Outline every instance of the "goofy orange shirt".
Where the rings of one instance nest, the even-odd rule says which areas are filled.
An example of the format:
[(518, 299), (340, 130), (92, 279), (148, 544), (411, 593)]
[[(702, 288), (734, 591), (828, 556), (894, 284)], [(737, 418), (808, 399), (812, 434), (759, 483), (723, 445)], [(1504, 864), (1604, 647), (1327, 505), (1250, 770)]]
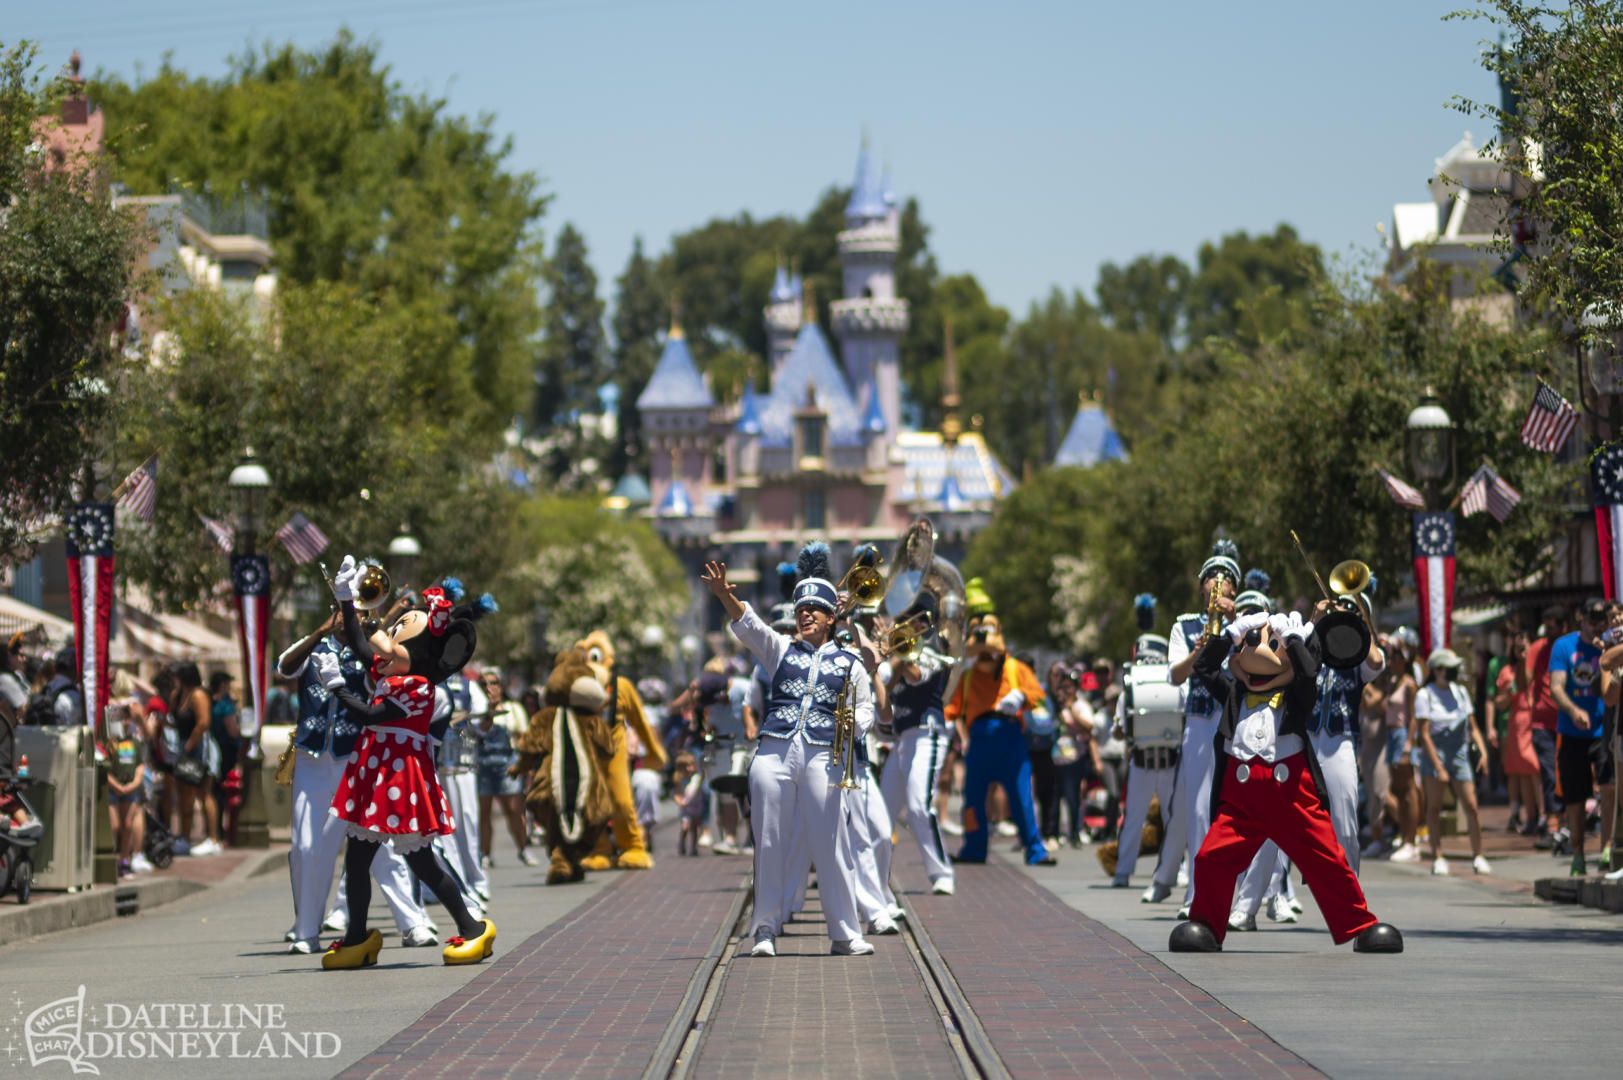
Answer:
[(990, 713), (996, 713), (998, 702), (1012, 690), (1019, 689), (1026, 699), (1019, 718), (1023, 726), (1025, 712), (1045, 701), (1044, 692), (1033, 671), (1012, 656), (1005, 655), (999, 677), (995, 680), (973, 665), (963, 674), (955, 691), (944, 707), (944, 715), (949, 723), (956, 723), (961, 719), (970, 722)]

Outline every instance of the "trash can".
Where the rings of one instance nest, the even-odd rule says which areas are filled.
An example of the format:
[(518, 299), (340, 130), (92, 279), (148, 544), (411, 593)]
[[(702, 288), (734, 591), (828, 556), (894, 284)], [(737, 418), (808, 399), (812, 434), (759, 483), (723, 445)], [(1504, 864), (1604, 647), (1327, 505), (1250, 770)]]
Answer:
[(67, 727), (18, 726), (15, 730), (17, 756), (29, 758), (30, 779), (22, 784), (23, 796), (41, 819), (44, 833), (34, 853), (34, 887), (74, 892), (91, 885), (93, 879), (95, 812), (94, 736), (87, 725)]

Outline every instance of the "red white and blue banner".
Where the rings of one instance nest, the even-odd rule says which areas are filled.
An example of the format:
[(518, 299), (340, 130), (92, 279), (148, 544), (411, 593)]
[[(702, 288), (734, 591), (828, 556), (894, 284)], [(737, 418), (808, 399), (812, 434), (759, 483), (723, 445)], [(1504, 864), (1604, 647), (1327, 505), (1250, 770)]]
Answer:
[(110, 502), (79, 503), (68, 515), (65, 532), (70, 597), (81, 688), (86, 720), (98, 735), (102, 734), (104, 713), (109, 696), (109, 651), (114, 600), (114, 504)]
[(242, 734), (246, 738), (257, 732), (264, 716), (267, 688), (267, 647), (271, 608), (269, 561), (263, 554), (232, 555), (231, 574), (238, 617), (239, 643), (244, 671), (247, 679), (252, 718), (244, 715), (242, 719)]
[(1614, 445), (1601, 448), (1591, 461), (1591, 484), (1594, 500), (1601, 575), (1606, 597), (1613, 600), (1623, 594), (1623, 551), (1618, 546), (1623, 543), (1623, 446)]
[(1413, 552), (1418, 603), (1418, 617), (1422, 656), (1429, 655), (1432, 650), (1448, 646), (1451, 637), (1456, 545), (1455, 515), (1445, 512), (1425, 512), (1413, 514)]

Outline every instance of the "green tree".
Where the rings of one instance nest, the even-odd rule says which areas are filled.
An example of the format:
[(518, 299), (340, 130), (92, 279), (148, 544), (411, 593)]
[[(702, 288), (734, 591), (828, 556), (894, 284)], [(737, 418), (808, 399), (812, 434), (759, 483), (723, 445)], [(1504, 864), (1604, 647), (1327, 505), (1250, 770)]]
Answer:
[(37, 124), (55, 124), (44, 117), (68, 88), (63, 82), (43, 85), (34, 63), (34, 47), (26, 43), (0, 48), (0, 462), (0, 561), (27, 556), (30, 523), (67, 503), (73, 483), (82, 480), (105, 448), (117, 401), (115, 387), (125, 364), (117, 325), (131, 290), (140, 229), (128, 215), (113, 210), (99, 181), (99, 162), (65, 159), (59, 163), (33, 151)]
[(269, 226), (279, 275), (296, 285), (331, 280), (357, 286), (365, 296), (387, 296), (403, 316), (399, 331), (410, 345), (403, 354), (418, 398), (462, 418), (467, 436), (493, 446), (512, 416), (527, 408), (543, 259), (531, 229), (546, 206), (534, 175), (507, 171), (510, 144), (494, 135), (490, 116), (474, 121), (449, 114), (443, 100), (404, 92), (370, 46), (342, 31), (328, 47), (307, 52), (288, 43), (235, 57), (228, 75), (216, 80), (190, 76), (166, 62), (151, 79), (133, 85), (103, 74), (92, 85), (107, 117), (114, 177), (136, 192), (162, 192), (181, 187), (221, 194), (263, 192), (269, 204)]
[(1095, 290), (1101, 315), (1112, 328), (1123, 331), (1150, 334), (1158, 338), (1167, 352), (1173, 351), (1182, 333), (1191, 274), (1189, 267), (1173, 255), (1142, 255), (1122, 267), (1108, 262), (1101, 266)]
[(617, 280), (613, 322), (614, 379), (620, 392), (617, 445), (610, 464), (611, 475), (618, 477), (632, 471), (646, 472), (648, 465), (645, 447), (642, 442), (640, 416), (636, 403), (656, 365), (660, 349), (658, 334), (668, 326), (669, 308), (665, 290), (659, 285), (654, 263), (644, 255), (642, 238), (638, 236), (625, 268)]
[(537, 351), (533, 419), (538, 428), (550, 426), (570, 412), (595, 407), (595, 391), (609, 376), (602, 324), (604, 304), (597, 294), (597, 278), (589, 263), (584, 239), (572, 224), (566, 223), (560, 232), (545, 274), (548, 296), (543, 337)]
[(1617, 308), (1623, 290), (1623, 131), (1618, 122), (1618, 103), (1623, 97), (1623, 3), (1618, 0), (1577, 0), (1558, 8), (1512, 0), (1490, 0), (1482, 8), (1452, 14), (1448, 18), (1476, 18), (1500, 28), (1501, 45), (1486, 44), (1482, 63), (1500, 79), (1502, 98), (1497, 104), (1456, 97), (1452, 104), (1460, 111), (1492, 119), (1498, 132), (1482, 151), (1503, 161), (1514, 172), (1516, 205), (1495, 239), (1506, 252), (1524, 241), (1533, 245), (1522, 298), (1549, 315), (1553, 323), (1579, 329), (1585, 314), (1597, 303), (1609, 311), (1614, 330), (1623, 320)]
[(1187, 285), (1185, 307), (1190, 342), (1199, 343), (1212, 336), (1236, 338), (1253, 343), (1276, 340), (1282, 335), (1301, 328), (1307, 310), (1296, 302), (1308, 296), (1325, 278), (1322, 254), (1317, 246), (1301, 241), (1292, 225), (1281, 223), (1273, 233), (1254, 236), (1242, 231), (1226, 235), (1216, 243), (1204, 243), (1199, 250), (1195, 270)]

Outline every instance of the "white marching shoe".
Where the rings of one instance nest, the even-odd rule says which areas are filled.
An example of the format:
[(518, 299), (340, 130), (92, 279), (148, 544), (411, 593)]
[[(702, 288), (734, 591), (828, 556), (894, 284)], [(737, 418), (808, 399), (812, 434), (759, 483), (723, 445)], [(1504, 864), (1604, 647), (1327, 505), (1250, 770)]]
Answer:
[(837, 940), (832, 942), (831, 949), (831, 955), (872, 955), (875, 951), (874, 946), (859, 935), (848, 940)]
[(769, 932), (762, 930), (756, 933), (754, 944), (749, 954), (753, 957), (776, 957), (774, 936)]

